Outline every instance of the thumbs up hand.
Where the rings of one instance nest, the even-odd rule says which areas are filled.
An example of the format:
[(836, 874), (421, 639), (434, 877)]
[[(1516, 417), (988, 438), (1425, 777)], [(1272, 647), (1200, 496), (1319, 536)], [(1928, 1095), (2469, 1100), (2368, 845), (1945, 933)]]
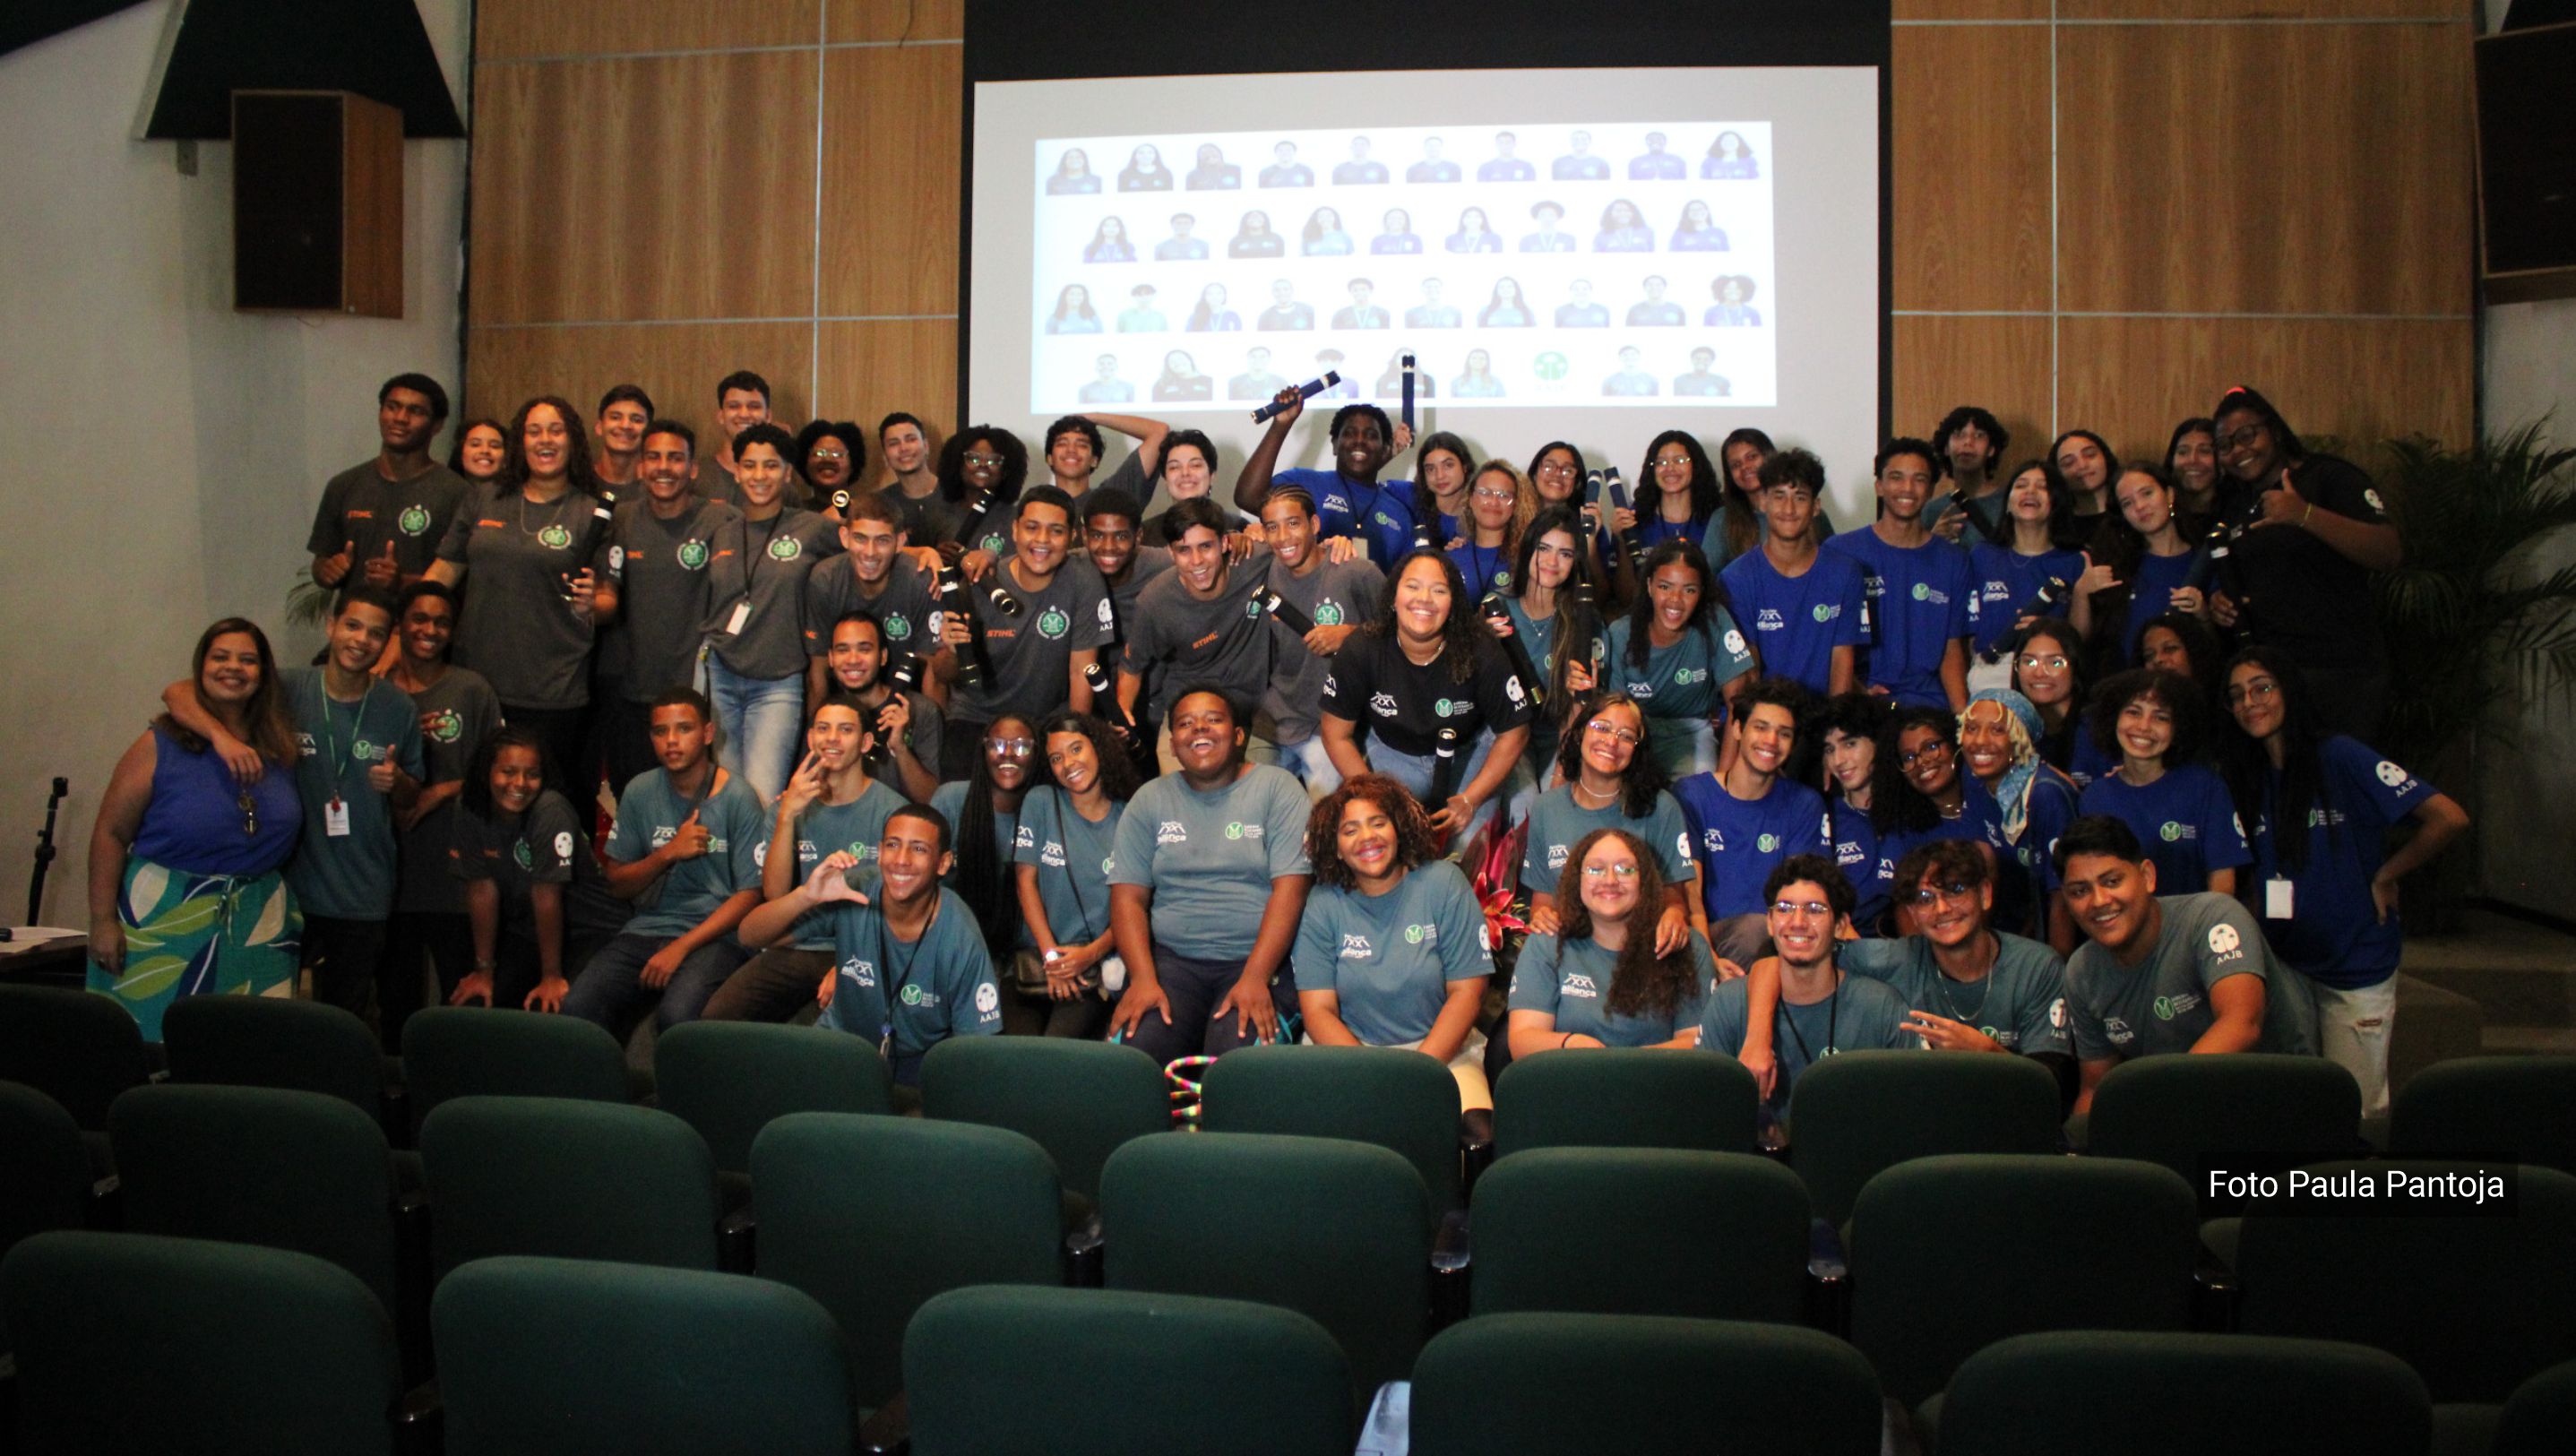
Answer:
[(677, 828), (665, 849), (669, 858), (678, 862), (701, 857), (710, 851), (712, 832), (700, 823), (700, 811), (693, 810)]
[(401, 773), (395, 762), (396, 750), (388, 746), (379, 762), (371, 765), (367, 771), (366, 777), (369, 788), (381, 794), (391, 794)]
[(395, 544), (389, 537), (380, 555), (369, 560), (363, 570), (363, 581), (371, 587), (390, 587), (399, 580), (399, 567), (395, 559)]
[(347, 541), (340, 552), (324, 559), (318, 564), (315, 574), (317, 582), (327, 588), (337, 588), (347, 577), (352, 565), (354, 541)]

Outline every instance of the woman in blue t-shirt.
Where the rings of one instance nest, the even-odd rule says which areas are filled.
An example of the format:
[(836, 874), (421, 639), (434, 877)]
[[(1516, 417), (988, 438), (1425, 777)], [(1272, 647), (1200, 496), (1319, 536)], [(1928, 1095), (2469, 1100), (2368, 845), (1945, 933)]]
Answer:
[(1281, 257), (1284, 250), (1284, 239), (1273, 230), (1267, 213), (1259, 208), (1246, 211), (1239, 223), (1238, 231), (1228, 243), (1228, 256), (1234, 258)]
[(1382, 232), (1371, 241), (1370, 252), (1374, 255), (1402, 255), (1419, 254), (1422, 250), (1421, 238), (1414, 233), (1409, 212), (1403, 208), (1387, 209), (1382, 218)]
[(1006, 984), (1016, 993), (1005, 1000), (1005, 1031), (1097, 1040), (1107, 1025), (1109, 1006), (1103, 995), (1103, 965), (1115, 958), (1106, 878), (1119, 821), (1140, 782), (1133, 762), (1105, 723), (1089, 715), (1066, 713), (1048, 719), (1039, 732), (1046, 777), (1020, 793), (1011, 855), (1019, 915), (1025, 927)]
[(1492, 230), (1486, 211), (1480, 207), (1470, 206), (1462, 210), (1456, 231), (1445, 239), (1444, 247), (1451, 253), (1497, 253), (1502, 251), (1500, 236)]
[(2042, 759), (2069, 776), (2081, 790), (2110, 765), (2086, 729), (2083, 708), (2087, 678), (2081, 652), (2082, 633), (2063, 618), (2042, 616), (2005, 643), (2012, 665), (2011, 685), (2037, 708), (2044, 727), (2035, 737)]
[(1726, 717), (1724, 685), (1759, 668), (1758, 656), (1730, 611), (1728, 597), (1694, 544), (1684, 539), (1668, 539), (1648, 553), (1644, 566), (1645, 589), (1637, 594), (1629, 616), (1612, 625), (1602, 681), (1636, 699), (1646, 709), (1652, 752), (1674, 780), (1720, 768), (1719, 725)]
[(1995, 803), (2002, 840), (1996, 857), (2010, 856), (2020, 873), (1999, 876), (1993, 916), (1997, 928), (2046, 940), (2063, 955), (2073, 951), (2076, 933), (2072, 920), (2057, 903), (2050, 848), (2076, 816), (2080, 790), (2067, 775), (2045, 763), (2036, 749), (2039, 712), (2022, 694), (2008, 690), (1988, 689), (1978, 692), (1959, 716), (1960, 754), (1968, 774)]
[(2091, 737), (2114, 766), (2084, 789), (2078, 804), (2083, 815), (2109, 814), (2129, 824), (2158, 870), (2158, 894), (2236, 893), (2240, 870), (2253, 859), (2225, 783), (2199, 760), (2208, 709), (2202, 693), (2186, 677), (2146, 667), (2110, 677), (2094, 692), (2087, 714)]
[[(1962, 839), (1986, 847), (1991, 863), (2000, 833), (2000, 810), (1990, 795), (1966, 773), (1962, 759), (1957, 718), (1947, 709), (1915, 705), (1898, 707), (1882, 727), (1874, 758), (1870, 818), (1878, 839), (1878, 855), (1871, 869), (1876, 886), (1854, 885), (1863, 902), (1883, 895), (1893, 902), (1894, 865), (1919, 844), (1942, 838)], [(1895, 901), (1889, 934), (1913, 934), (1910, 905)], [(1865, 935), (1873, 929), (1855, 922)]]
[[(2461, 806), (2352, 737), (2322, 733), (2311, 717), (2303, 679), (2283, 654), (2254, 647), (2237, 654), (2226, 667), (2226, 701), (2231, 721), (2222, 731), (2220, 758), (2238, 815), (2251, 828), (2252, 880), (2244, 897), (2278, 957), (2312, 981), (2322, 1053), (2351, 1071), (2361, 1086), (2364, 1117), (2385, 1113), (2388, 1105), (2387, 1062), (2401, 944), (2397, 902), (2403, 878), (2440, 855), (2469, 825)], [(2393, 855), (2384, 854), (2388, 828), (2410, 818), (2418, 829)]]
[(1646, 225), (1638, 208), (1632, 201), (1622, 198), (1613, 201), (1605, 207), (1592, 247), (1594, 252), (1652, 252), (1655, 247), (1654, 229)]
[(1090, 302), (1088, 288), (1080, 284), (1067, 284), (1060, 291), (1057, 305), (1045, 322), (1045, 330), (1049, 335), (1094, 334), (1104, 331), (1101, 320)]
[(1492, 290), (1488, 303), (1479, 313), (1477, 323), (1478, 327), (1497, 328), (1507, 327), (1516, 328), (1530, 327), (1532, 321), (1530, 310), (1520, 284), (1514, 277), (1506, 276), (1497, 280)]
[(2089, 565), (2081, 553), (2062, 544), (2071, 516), (2071, 501), (2052, 465), (2029, 459), (2014, 469), (2005, 490), (2004, 541), (1978, 540), (1969, 548), (1979, 600), (1979, 627), (1973, 646), (1981, 656), (2004, 654), (2012, 637), (2042, 617), (2070, 611), (2089, 616), (2089, 603), (2073, 589)]
[(1669, 245), (1672, 251), (1725, 251), (1730, 248), (1727, 234), (1715, 225), (1709, 206), (1704, 200), (1694, 199), (1685, 205), (1679, 224), (1670, 239)]
[(1462, 1109), (1491, 1108), (1492, 1098), (1484, 1070), (1485, 1039), (1475, 1026), (1493, 969), (1484, 913), (1464, 872), (1440, 856), (1437, 838), (1418, 802), (1397, 781), (1371, 773), (1346, 780), (1311, 812), (1305, 839), (1315, 881), (1301, 918), (1293, 961), (1305, 1040), (1320, 1045), (1391, 1047), (1422, 1052), (1448, 1067), (1459, 1085)]
[(1087, 154), (1083, 148), (1068, 148), (1060, 157), (1058, 169), (1046, 179), (1045, 189), (1048, 195), (1080, 195), (1097, 194), (1101, 189), (1101, 178), (1089, 168)]
[(1135, 253), (1121, 218), (1113, 215), (1105, 218), (1097, 225), (1094, 238), (1084, 246), (1083, 260), (1090, 263), (1135, 261)]
[(1301, 253), (1308, 256), (1328, 256), (1349, 255), (1353, 250), (1353, 242), (1341, 222), (1337, 209), (1324, 205), (1313, 210), (1301, 233)]
[(1634, 594), (1637, 564), (1626, 555), (1626, 540), (1632, 524), (1639, 547), (1650, 550), (1668, 539), (1699, 543), (1706, 560), (1705, 542), (1710, 534), (1710, 524), (1725, 508), (1723, 483), (1697, 437), (1683, 430), (1666, 430), (1651, 439), (1639, 470), (1631, 511), (1613, 506), (1608, 524), (1616, 550), (1613, 563), (1617, 588), (1623, 600)]
[(1625, 829), (1601, 828), (1586, 834), (1574, 847), (1558, 880), (1559, 931), (1528, 936), (1517, 960), (1508, 1005), (1508, 1045), (1513, 1059), (1558, 1050), (1617, 1047), (1690, 1050), (1697, 1046), (1699, 1019), (1717, 972), (1705, 938), (1693, 932), (1684, 948), (1658, 955), (1653, 928), (1666, 900), (1664, 879), (1650, 850)]
[(2176, 511), (2173, 485), (2160, 466), (2136, 462), (2122, 467), (2113, 480), (2114, 509), (2105, 515), (2091, 542), (2090, 565), (2075, 585), (2090, 606), (2094, 661), (2103, 674), (2139, 665), (2133, 650), (2138, 634), (2150, 619), (2171, 611), (2197, 616), (2207, 611), (2204, 577), (2207, 552), (2195, 547)]
[(1856, 899), (1850, 921), (1862, 935), (1875, 935), (1891, 904), (1892, 859), (1887, 880), (1880, 879), (1879, 837), (1873, 818), (1878, 743), (1892, 713), (1888, 699), (1857, 689), (1829, 699), (1821, 722), (1822, 764), (1821, 787), (1826, 794), (1836, 863), (1852, 886)]

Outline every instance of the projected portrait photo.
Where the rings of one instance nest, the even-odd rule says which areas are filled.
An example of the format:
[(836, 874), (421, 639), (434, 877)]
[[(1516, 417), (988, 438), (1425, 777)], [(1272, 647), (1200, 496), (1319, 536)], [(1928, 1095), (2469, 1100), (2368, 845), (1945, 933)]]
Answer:
[(1062, 153), (1054, 173), (1046, 181), (1046, 191), (1051, 196), (1098, 194), (1101, 190), (1100, 178), (1090, 170), (1088, 156), (1082, 148), (1068, 148)]
[(1258, 315), (1255, 325), (1257, 331), (1280, 331), (1311, 330), (1314, 326), (1314, 311), (1311, 306), (1296, 300), (1294, 286), (1290, 280), (1282, 278), (1274, 281), (1270, 289), (1271, 305)]
[(1198, 372), (1193, 356), (1184, 351), (1174, 350), (1165, 354), (1162, 372), (1152, 386), (1152, 398), (1157, 402), (1184, 402), (1210, 400), (1213, 392), (1213, 380)]
[(1551, 164), (1552, 180), (1569, 181), (1608, 180), (1612, 174), (1607, 160), (1591, 153), (1594, 138), (1589, 130), (1577, 129), (1570, 134), (1568, 154), (1557, 157)]
[(1477, 176), (1480, 182), (1517, 182), (1534, 180), (1536, 173), (1530, 163), (1516, 155), (1517, 138), (1511, 131), (1498, 132), (1493, 139), (1494, 156), (1479, 166)]
[(1195, 305), (1185, 320), (1185, 332), (1239, 332), (1243, 327), (1241, 315), (1227, 306), (1228, 292), (1222, 283), (1209, 283), (1203, 288)]
[(1305, 256), (1346, 256), (1354, 251), (1353, 241), (1342, 225), (1338, 210), (1329, 206), (1314, 208), (1301, 232), (1300, 253)]
[(1382, 185), (1390, 181), (1387, 166), (1370, 157), (1371, 139), (1363, 134), (1350, 138), (1348, 159), (1335, 165), (1332, 175), (1334, 185)]
[(1501, 239), (1492, 230), (1487, 214), (1482, 207), (1470, 206), (1461, 211), (1457, 228), (1445, 241), (1446, 251), (1453, 253), (1493, 253), (1502, 251)]
[(1187, 190), (1238, 190), (1242, 184), (1242, 174), (1240, 166), (1226, 162), (1221, 148), (1214, 143), (1202, 143), (1196, 150), (1195, 164), (1185, 178), (1184, 185)]
[(1562, 229), (1561, 225), (1565, 215), (1564, 208), (1555, 201), (1543, 200), (1532, 205), (1528, 212), (1536, 223), (1536, 230), (1522, 236), (1517, 249), (1524, 253), (1549, 253), (1572, 252), (1577, 249), (1577, 241), (1573, 234)]
[(1272, 352), (1267, 347), (1255, 346), (1246, 350), (1244, 371), (1230, 377), (1227, 382), (1227, 397), (1232, 400), (1265, 401), (1291, 385), (1291, 381), (1273, 371), (1271, 367)]
[(1692, 349), (1689, 358), (1692, 367), (1690, 372), (1674, 377), (1672, 392), (1676, 397), (1728, 397), (1731, 393), (1729, 382), (1722, 376), (1712, 372), (1715, 355), (1714, 349), (1703, 346)]
[(1711, 289), (1717, 303), (1705, 311), (1703, 321), (1704, 325), (1734, 327), (1761, 325), (1762, 315), (1748, 303), (1755, 293), (1754, 279), (1742, 274), (1721, 275), (1712, 282)]
[(1128, 239), (1124, 222), (1118, 216), (1104, 217), (1097, 226), (1091, 240), (1084, 246), (1082, 258), (1087, 263), (1130, 262), (1135, 260), (1135, 251)]
[(1650, 252), (1655, 250), (1655, 237), (1653, 229), (1645, 225), (1639, 207), (1629, 199), (1621, 198), (1613, 201), (1604, 208), (1592, 246), (1594, 252)]
[(1613, 397), (1650, 397), (1659, 394), (1659, 381), (1642, 367), (1642, 350), (1633, 345), (1620, 347), (1618, 354), (1620, 369), (1603, 380), (1602, 395)]
[(1505, 394), (1503, 381), (1493, 373), (1491, 355), (1485, 348), (1469, 350), (1464, 362), (1464, 371), (1452, 380), (1451, 393), (1458, 398), (1499, 398)]
[(1441, 279), (1434, 277), (1421, 280), (1419, 291), (1422, 302), (1405, 310), (1405, 323), (1408, 328), (1425, 329), (1453, 329), (1461, 327), (1463, 320), (1460, 309), (1443, 302), (1444, 285)]
[(1625, 322), (1632, 327), (1681, 327), (1686, 321), (1682, 306), (1666, 298), (1667, 280), (1660, 276), (1650, 275), (1642, 281), (1643, 298), (1628, 309)]
[(1744, 137), (1738, 132), (1730, 130), (1718, 133), (1701, 165), (1701, 176), (1706, 179), (1749, 180), (1760, 177), (1759, 167)]
[(1208, 243), (1195, 235), (1196, 217), (1188, 213), (1178, 213), (1169, 218), (1170, 235), (1155, 245), (1154, 254), (1156, 261), (1189, 261), (1206, 259), (1209, 255)]
[(1380, 234), (1371, 240), (1370, 251), (1372, 255), (1412, 255), (1422, 253), (1422, 240), (1414, 232), (1410, 213), (1404, 208), (1391, 208), (1383, 214)]
[(1100, 354), (1095, 361), (1093, 377), (1081, 385), (1078, 391), (1079, 400), (1085, 404), (1127, 404), (1135, 401), (1135, 387), (1119, 377), (1119, 359), (1113, 354)]
[(1654, 130), (1645, 137), (1645, 153), (1630, 160), (1627, 170), (1628, 177), (1635, 180), (1681, 180), (1687, 175), (1682, 159), (1668, 151), (1668, 138), (1664, 132)]
[(1055, 308), (1045, 321), (1045, 330), (1049, 335), (1094, 334), (1103, 332), (1103, 324), (1090, 302), (1090, 291), (1082, 284), (1067, 284), (1059, 291)]
[(1374, 283), (1365, 277), (1350, 280), (1347, 286), (1350, 304), (1335, 311), (1330, 324), (1335, 329), (1382, 330), (1391, 327), (1392, 321), (1387, 308), (1373, 304)]
[(1273, 163), (1260, 172), (1258, 182), (1261, 188), (1311, 187), (1315, 184), (1312, 168), (1297, 160), (1297, 145), (1292, 141), (1282, 140), (1274, 145), (1272, 151)]
[(1478, 317), (1478, 326), (1486, 328), (1526, 328), (1532, 326), (1533, 320), (1519, 281), (1506, 275), (1495, 282), (1489, 301)]
[(1728, 251), (1727, 234), (1715, 224), (1709, 205), (1704, 200), (1694, 199), (1684, 205), (1680, 222), (1668, 241), (1671, 251)]
[(1120, 192), (1170, 191), (1174, 184), (1173, 174), (1163, 163), (1157, 147), (1148, 143), (1138, 145), (1131, 154), (1128, 165), (1119, 173), (1117, 187)]
[(1272, 230), (1269, 215), (1263, 210), (1255, 209), (1246, 212), (1240, 220), (1237, 232), (1228, 244), (1228, 257), (1233, 258), (1275, 258), (1283, 255), (1284, 239)]
[(1594, 285), (1588, 278), (1576, 278), (1568, 284), (1568, 302), (1558, 305), (1553, 319), (1558, 328), (1607, 328), (1611, 322), (1608, 306), (1593, 300)]

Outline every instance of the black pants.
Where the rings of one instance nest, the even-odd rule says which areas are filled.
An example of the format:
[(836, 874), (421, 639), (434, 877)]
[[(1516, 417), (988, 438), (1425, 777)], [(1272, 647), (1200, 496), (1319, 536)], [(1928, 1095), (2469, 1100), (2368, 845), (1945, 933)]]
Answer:
[(504, 716), (509, 726), (530, 732), (538, 736), (555, 771), (562, 776), (577, 812), (587, 815), (595, 796), (595, 786), (578, 783), (592, 710), (588, 705), (569, 708), (533, 708), (504, 705)]
[(1005, 988), (1001, 1003), (1004, 1034), (1099, 1040), (1104, 1033), (1114, 1005), (1094, 991), (1089, 991), (1061, 1001), (1046, 996), (1030, 996)]
[(311, 975), (313, 999), (340, 1007), (365, 1020), (375, 1000), (387, 936), (386, 920), (356, 920), (307, 914), (301, 944), (301, 966)]
[(835, 968), (833, 951), (773, 947), (763, 948), (731, 974), (707, 1001), (700, 1019), (786, 1022), (817, 1002), (821, 980)]
[(400, 1050), (403, 1025), (423, 1006), (423, 953), (437, 974), (437, 1004), (442, 1005), (473, 966), (471, 925), (464, 913), (398, 912), (388, 921), (375, 981), (382, 1044), (389, 1050)]
[[(1169, 1007), (1171, 1019), (1167, 1024), (1160, 1012), (1148, 1012), (1126, 1038), (1165, 1065), (1185, 1056), (1222, 1054), (1258, 1040), (1238, 1030), (1238, 1016), (1232, 1011), (1216, 1017), (1214, 1007), (1243, 976), (1243, 963), (1188, 958), (1158, 944), (1154, 952), (1157, 979)], [(1298, 1010), (1293, 979), (1284, 966), (1271, 982), (1272, 999), (1282, 1021), (1282, 1040), (1289, 1038)]]
[(649, 734), (650, 705), (611, 698), (597, 705), (597, 724), (595, 734), (612, 794), (622, 796), (625, 786), (636, 777), (660, 766), (651, 746)]

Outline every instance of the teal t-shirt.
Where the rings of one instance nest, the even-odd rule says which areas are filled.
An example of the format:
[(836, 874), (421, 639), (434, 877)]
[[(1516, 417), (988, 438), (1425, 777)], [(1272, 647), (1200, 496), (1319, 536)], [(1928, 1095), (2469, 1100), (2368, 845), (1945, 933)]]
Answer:
[(1602, 671), (1602, 686), (1629, 694), (1645, 712), (1651, 743), (1670, 773), (1689, 769), (1687, 748), (1697, 725), (1722, 711), (1722, 685), (1752, 670), (1754, 662), (1747, 640), (1726, 608), (1711, 605), (1702, 630), (1686, 630), (1670, 647), (1649, 647), (1647, 662), (1641, 669), (1630, 659), (1633, 619), (1622, 618), (1609, 627), (1607, 659)]
[(1310, 895), (1300, 924), (1293, 957), (1298, 992), (1335, 992), (1341, 1020), (1365, 1045), (1388, 1046), (1415, 1043), (1429, 1034), (1445, 1001), (1449, 983), (1491, 976), (1493, 967), (1484, 914), (1464, 873), (1453, 863), (1439, 859), (1413, 869), (1392, 890), (1377, 896), (1325, 886)]
[(1311, 804), (1303, 785), (1283, 769), (1252, 764), (1232, 783), (1211, 792), (1195, 791), (1179, 771), (1158, 777), (1138, 792), (1121, 819), (1115, 839), (1110, 883), (1144, 886), (1154, 894), (1151, 912), (1154, 944), (1195, 959), (1241, 961), (1250, 955), (1275, 878), (1311, 874), (1303, 838)]
[(997, 1035), (1002, 1027), (992, 962), (972, 912), (954, 891), (941, 887), (939, 905), (922, 937), (908, 945), (893, 935), (875, 906), (835, 901), (831, 920), (838, 984), (817, 1025), (876, 1039), (902, 1082), (916, 1082), (919, 1058), (934, 1044), (954, 1036)]
[[(795, 883), (800, 885), (826, 857), (845, 849), (860, 861), (845, 877), (854, 886), (873, 885), (887, 819), (909, 801), (881, 781), (871, 779), (863, 792), (847, 804), (815, 802), (797, 819)], [(794, 946), (802, 950), (827, 950), (834, 947), (827, 916), (815, 911), (799, 919)], [(754, 850), (754, 862), (765, 870), (772, 836), (765, 834)]]
[(2186, 1053), (2216, 1021), (2208, 993), (2223, 978), (2248, 973), (2265, 981), (2265, 1025), (2255, 1050), (2312, 1055), (2318, 1051), (2313, 994), (2304, 978), (2280, 965), (2251, 913), (2232, 897), (2203, 892), (2159, 897), (2162, 921), (2156, 945), (2138, 965), (2125, 968), (2097, 942), (2078, 947), (2066, 971), (2072, 1040), (2078, 1057), (2088, 1061)]
[[(724, 784), (699, 807), (700, 823), (711, 833), (707, 853), (671, 866), (655, 886), (634, 902), (638, 912), (626, 927), (626, 934), (662, 939), (674, 938), (695, 928), (731, 896), (743, 890), (759, 891), (761, 878), (757, 854), (767, 838), (770, 823), (755, 795), (740, 779), (727, 774)], [(655, 769), (636, 776), (622, 794), (606, 853), (617, 862), (633, 864), (670, 841), (693, 807), (673, 791), (667, 770)]]
[(1031, 790), (1023, 801), (1014, 856), (1016, 864), (1034, 866), (1049, 928), (1059, 946), (1081, 945), (1098, 938), (1109, 931), (1109, 879), (1117, 831), (1127, 805), (1112, 798), (1102, 821), (1095, 823), (1083, 817), (1063, 790), (1051, 786)]
[[(324, 688), (324, 669), (291, 666), (280, 673), (299, 747), (295, 781), (302, 800), (303, 826), (296, 853), (287, 865), (287, 878), (306, 914), (361, 921), (383, 921), (392, 912), (397, 876), (397, 848), (390, 796), (368, 786), (367, 774), (392, 748), (396, 765), (417, 781), (425, 772), (416, 707), (409, 695), (389, 684), (371, 680), (360, 702), (330, 702)], [(335, 798), (347, 807), (349, 833), (337, 837), (327, 834), (328, 806)]]
[[(1773, 1054), (1778, 1073), (1770, 1103), (1785, 1107), (1796, 1078), (1817, 1061), (1843, 1051), (1922, 1049), (1922, 1040), (1904, 1027), (1909, 1008), (1902, 996), (1884, 982), (1846, 972), (1834, 995), (1812, 1004), (1793, 1005), (1783, 997), (1778, 1006), (1773, 1024)], [(1731, 1057), (1741, 1053), (1748, 1027), (1748, 986), (1742, 977), (1719, 986), (1708, 1001), (1699, 1046)]]
[(1620, 828), (1637, 836), (1653, 851), (1666, 883), (1687, 889), (1695, 866), (1688, 826), (1678, 802), (1668, 793), (1658, 790), (1651, 812), (1642, 820), (1624, 816), (1624, 799), (1595, 810), (1577, 805), (1572, 784), (1560, 784), (1534, 800), (1527, 818), (1528, 832), (1519, 874), (1520, 885), (1531, 892), (1554, 894), (1574, 844), (1597, 828)]
[(1864, 939), (1841, 944), (1836, 963), (1848, 972), (1885, 982), (1908, 1002), (1911, 1009), (1966, 1023), (1997, 1041), (2005, 1050), (2025, 1055), (2071, 1053), (2063, 963), (2047, 945), (2012, 934), (1998, 933), (1998, 953), (1986, 977), (1974, 984), (1951, 980), (1939, 970), (1930, 940), (1919, 935), (1896, 939)]
[(1690, 994), (1681, 997), (1669, 1016), (1649, 1017), (1612, 1012), (1607, 1009), (1616, 957), (1588, 937), (1564, 944), (1554, 935), (1529, 935), (1517, 960), (1508, 1005), (1510, 1011), (1538, 1011), (1553, 1015), (1555, 1032), (1588, 1034), (1613, 1047), (1644, 1047), (1671, 1040), (1687, 1028), (1700, 1023), (1716, 973), (1714, 958), (1705, 939), (1694, 931), (1687, 950), (1694, 966)]

